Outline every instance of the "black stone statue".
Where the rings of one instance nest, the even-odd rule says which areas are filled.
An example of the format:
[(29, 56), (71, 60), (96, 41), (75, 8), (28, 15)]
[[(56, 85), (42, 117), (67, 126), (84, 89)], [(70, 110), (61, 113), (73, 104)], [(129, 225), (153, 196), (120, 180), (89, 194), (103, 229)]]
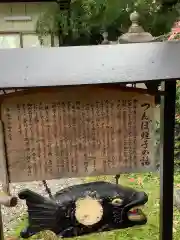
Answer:
[(148, 201), (148, 196), (143, 192), (139, 192), (133, 189), (110, 183), (101, 181), (99, 182), (94, 182), (71, 186), (60, 191), (55, 194), (52, 199), (45, 198), (36, 193), (29, 190), (24, 190), (19, 193), (19, 198), (25, 200), (28, 208), (28, 227), (21, 232), (21, 238), (28, 238), (43, 230), (49, 230), (64, 238), (78, 236), (97, 232), (108, 231), (115, 229), (120, 229), (146, 224), (147, 218), (140, 208), (143, 205)]

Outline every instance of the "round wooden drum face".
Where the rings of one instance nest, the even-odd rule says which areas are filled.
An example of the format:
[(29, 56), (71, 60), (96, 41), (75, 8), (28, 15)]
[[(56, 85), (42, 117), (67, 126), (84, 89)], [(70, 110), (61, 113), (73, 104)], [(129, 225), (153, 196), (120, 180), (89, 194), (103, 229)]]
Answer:
[(77, 221), (83, 225), (88, 226), (89, 226), (93, 225), (97, 223), (102, 219), (103, 213), (103, 208), (102, 206), (97, 199), (94, 199), (90, 197), (85, 197), (87, 198), (82, 198), (77, 200), (76, 203), (75, 216)]

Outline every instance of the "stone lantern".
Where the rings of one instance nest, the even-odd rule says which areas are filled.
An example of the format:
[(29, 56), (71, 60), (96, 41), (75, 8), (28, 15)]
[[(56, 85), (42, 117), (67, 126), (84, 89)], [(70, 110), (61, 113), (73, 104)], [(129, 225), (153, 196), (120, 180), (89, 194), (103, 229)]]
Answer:
[(139, 22), (140, 16), (135, 10), (130, 16), (130, 19), (132, 23), (127, 33), (126, 33), (122, 35), (118, 38), (118, 42), (116, 43), (138, 43), (147, 42), (151, 42), (155, 39), (154, 38), (150, 33), (144, 31), (143, 27), (141, 26)]
[[(143, 28), (140, 24), (139, 19), (140, 21), (140, 16), (138, 12), (134, 11), (134, 12), (130, 14), (130, 20), (132, 23), (127, 33), (126, 33), (122, 35), (118, 38), (117, 44), (130, 43), (141, 43), (157, 41), (155, 37), (152, 36), (149, 32), (145, 32)], [(141, 83), (133, 84), (129, 84), (126, 86), (131, 86), (139, 88), (147, 88), (153, 91), (157, 91), (157, 90), (159, 87), (160, 82), (158, 81), (156, 82), (154, 82), (153, 85), (150, 83), (145, 83), (147, 84)]]

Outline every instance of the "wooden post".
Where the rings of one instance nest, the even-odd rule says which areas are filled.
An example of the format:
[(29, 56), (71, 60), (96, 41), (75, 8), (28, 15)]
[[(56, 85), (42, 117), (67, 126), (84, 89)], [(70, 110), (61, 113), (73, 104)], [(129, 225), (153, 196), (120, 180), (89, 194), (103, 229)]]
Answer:
[(0, 240), (4, 240), (3, 226), (2, 215), (1, 208), (1, 204), (0, 207)]
[(4, 135), (3, 124), (1, 120), (0, 122), (0, 181), (2, 182), (3, 186), (3, 191), (8, 194), (9, 194), (9, 179), (7, 165), (6, 155), (4, 139)]
[(13, 207), (17, 205), (17, 197), (15, 196), (11, 196), (7, 194), (5, 193), (7, 192), (0, 192), (0, 205), (3, 205), (7, 207)]
[[(7, 166), (6, 157), (5, 146), (4, 139), (4, 135), (3, 124), (1, 120), (0, 123), (0, 181), (1, 181), (3, 185), (3, 189), (2, 190), (4, 194), (2, 196), (2, 204), (6, 205), (6, 206), (10, 205), (15, 206), (17, 203), (17, 197), (16, 199), (12, 201), (11, 198), (12, 197), (7, 195), (9, 195), (9, 179)], [(0, 205), (0, 240), (4, 240), (3, 225), (2, 215), (1, 208), (1, 202)]]
[(162, 97), (161, 108), (161, 117), (160, 122), (161, 126), (161, 141), (160, 174), (160, 240), (173, 240), (173, 230), (172, 232), (173, 224), (173, 190), (174, 168), (174, 135), (175, 113), (176, 89), (176, 81), (169, 80), (162, 84), (163, 89), (166, 93), (164, 97)]

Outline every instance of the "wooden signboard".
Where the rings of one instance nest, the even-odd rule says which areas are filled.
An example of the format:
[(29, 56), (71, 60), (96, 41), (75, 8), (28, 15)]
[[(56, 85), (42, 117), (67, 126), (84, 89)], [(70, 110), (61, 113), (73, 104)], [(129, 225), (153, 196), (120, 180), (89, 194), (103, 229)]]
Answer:
[(3, 99), (1, 106), (1, 118), (4, 124), (6, 149), (7, 153), (8, 168), (10, 182), (30, 181), (35, 180), (52, 179), (64, 177), (72, 177), (107, 174), (114, 174), (122, 172), (127, 172), (150, 171), (154, 169), (155, 165), (153, 153), (153, 146), (154, 138), (153, 134), (154, 110), (154, 97), (149, 95), (135, 92), (129, 90), (125, 92), (119, 89), (94, 87), (66, 87), (62, 88), (33, 91), (24, 93), (18, 92), (15, 94), (11, 94)]

